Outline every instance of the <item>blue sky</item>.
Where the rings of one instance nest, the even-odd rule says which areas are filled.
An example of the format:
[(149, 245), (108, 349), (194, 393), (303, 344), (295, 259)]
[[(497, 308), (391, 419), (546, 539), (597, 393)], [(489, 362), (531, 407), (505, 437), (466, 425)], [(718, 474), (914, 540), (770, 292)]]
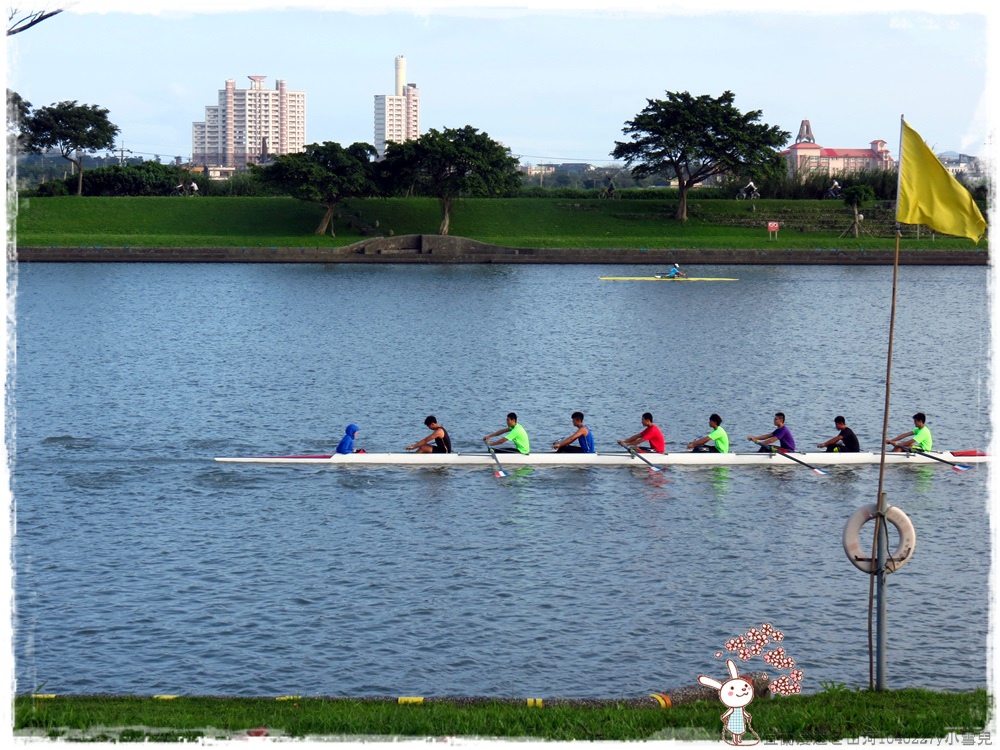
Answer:
[(67, 11), (7, 41), (7, 83), (36, 107), (67, 99), (105, 107), (121, 130), (120, 145), (151, 158), (191, 155), (191, 123), (201, 119), (228, 77), (247, 88), (249, 75), (267, 75), (266, 87), (282, 77), (291, 89), (307, 91), (307, 141), (372, 142), (373, 95), (393, 92), (395, 55), (406, 56), (408, 79), (421, 89), (421, 129), (473, 125), (503, 143), (526, 163), (567, 160), (606, 164), (624, 123), (667, 90), (714, 95), (732, 89), (740, 110), (762, 109), (762, 120), (796, 134), (802, 119), (810, 119), (817, 142), (828, 147), (861, 147), (882, 138), (896, 154), (901, 113), (934, 149), (985, 154), (988, 131), (987, 26), (981, 3), (957, 0), (946, 5), (954, 15), (929, 12), (917, 2), (881, 2), (884, 12), (862, 12), (862, 2), (804, 3), (798, 11), (779, 1), (750, 3), (721, 0), (671, 2), (579, 2), (447, 0), (419, 5), (403, 0), (301, 0), (297, 2), (194, 0), (83, 0), (63, 4)]

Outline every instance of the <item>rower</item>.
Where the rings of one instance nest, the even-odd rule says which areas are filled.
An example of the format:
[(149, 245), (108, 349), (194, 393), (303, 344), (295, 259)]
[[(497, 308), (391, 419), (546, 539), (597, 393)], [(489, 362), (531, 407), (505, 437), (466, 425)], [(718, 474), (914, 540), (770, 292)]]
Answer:
[[(450, 436), (443, 426), (439, 424), (437, 418), (432, 415), (425, 417), (424, 424), (431, 430), (430, 434), (412, 445), (405, 448), (405, 450), (414, 450), (418, 453), (451, 453), (452, 451)], [(430, 445), (433, 440), (434, 445)]]
[(771, 450), (768, 446), (773, 443), (777, 442), (781, 451), (795, 451), (795, 445), (794, 439), (789, 429), (785, 424), (785, 416), (783, 412), (779, 412), (774, 415), (773, 423), (776, 428), (773, 432), (758, 436), (748, 436), (747, 439), (761, 446), (759, 452), (767, 452)]
[(680, 277), (681, 278), (687, 277), (683, 271), (681, 271), (678, 263), (674, 263), (672, 269), (671, 267), (664, 277), (671, 279)]
[[(645, 412), (641, 418), (641, 422), (644, 428), (641, 432), (623, 440), (617, 440), (618, 444), (624, 447), (636, 447), (638, 451), (643, 452), (649, 451), (659, 453), (665, 453), (665, 440), (661, 430), (658, 426), (654, 424), (652, 416), (650, 412)], [(648, 445), (644, 447), (638, 447), (642, 441), (648, 441)]]
[[(484, 442), (489, 446), (497, 446), (509, 440), (514, 444), (514, 448), (501, 448), (498, 452), (517, 452), (527, 455), (531, 451), (527, 431), (518, 423), (516, 413), (511, 412), (506, 416), (507, 427), (496, 431), (483, 437)], [(503, 437), (491, 443), (490, 438), (496, 437), (503, 433)]]
[[(707, 452), (728, 453), (729, 447), (729, 439), (725, 430), (721, 427), (722, 421), (721, 417), (717, 413), (712, 413), (709, 418), (710, 432), (705, 436), (689, 443), (687, 447), (689, 451), (696, 452)], [(711, 440), (714, 445), (707, 445)]]
[(834, 421), (835, 427), (839, 430), (838, 435), (824, 442), (817, 444), (817, 448), (825, 448), (827, 452), (860, 452), (860, 446), (858, 438), (852, 429), (847, 426), (845, 417), (837, 415)]
[(356, 435), (359, 431), (359, 427), (355, 424), (351, 423), (346, 427), (344, 437), (342, 437), (336, 449), (336, 453), (341, 454), (347, 454), (360, 452), (364, 452), (363, 450), (354, 448), (354, 440)]
[(926, 416), (922, 411), (913, 415), (914, 430), (903, 433), (885, 442), (894, 446), (894, 451), (899, 452), (909, 449), (915, 449), (921, 451), (928, 451), (932, 449), (932, 435), (926, 424)]
[[(556, 441), (552, 443), (552, 448), (558, 452), (563, 453), (575, 452), (580, 453), (595, 453), (594, 440), (592, 433), (587, 426), (583, 424), (584, 416), (582, 412), (576, 411), (571, 416), (572, 425), (576, 428), (575, 432), (568, 437), (560, 441)], [(571, 445), (574, 441), (578, 441), (579, 445)]]

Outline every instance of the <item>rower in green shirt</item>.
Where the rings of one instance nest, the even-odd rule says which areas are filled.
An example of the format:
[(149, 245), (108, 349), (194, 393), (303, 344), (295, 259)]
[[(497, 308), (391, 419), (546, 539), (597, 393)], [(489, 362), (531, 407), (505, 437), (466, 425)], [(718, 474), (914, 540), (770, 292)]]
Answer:
[(912, 448), (921, 451), (930, 451), (932, 447), (932, 433), (926, 425), (926, 416), (922, 411), (913, 415), (913, 419), (915, 428), (911, 431), (905, 432), (885, 442), (894, 446), (894, 451), (899, 452)]
[[(729, 449), (729, 439), (727, 433), (721, 426), (722, 420), (718, 414), (712, 413), (709, 418), (709, 424), (711, 431), (705, 436), (692, 442), (687, 446), (689, 451), (702, 452), (709, 452), (728, 453)], [(708, 445), (708, 441), (714, 441), (714, 445)]]
[[(494, 446), (499, 445), (509, 440), (514, 444), (514, 448), (502, 448), (498, 450), (501, 452), (513, 452), (516, 448), (516, 451), (526, 455), (529, 454), (530, 448), (528, 435), (524, 428), (517, 421), (517, 417), (516, 413), (512, 412), (506, 416), (507, 427), (484, 436), (483, 440), (489, 446)], [(490, 441), (491, 438), (501, 435), (502, 433), (506, 433), (498, 440), (492, 443)]]

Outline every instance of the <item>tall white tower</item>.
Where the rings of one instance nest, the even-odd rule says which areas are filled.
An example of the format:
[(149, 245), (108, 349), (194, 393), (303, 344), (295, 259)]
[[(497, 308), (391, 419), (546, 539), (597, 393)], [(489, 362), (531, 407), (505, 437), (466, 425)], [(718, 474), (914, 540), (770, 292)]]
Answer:
[(402, 96), (404, 92), (406, 73), (406, 64), (405, 57), (401, 55), (395, 58), (395, 96)]
[(406, 61), (403, 55), (395, 57), (395, 93), (391, 95), (376, 95), (374, 106), (374, 145), (380, 159), (384, 156), (386, 147), (389, 142), (401, 142), (418, 138), (420, 134), (419, 127), (419, 92), (415, 83), (406, 83)]

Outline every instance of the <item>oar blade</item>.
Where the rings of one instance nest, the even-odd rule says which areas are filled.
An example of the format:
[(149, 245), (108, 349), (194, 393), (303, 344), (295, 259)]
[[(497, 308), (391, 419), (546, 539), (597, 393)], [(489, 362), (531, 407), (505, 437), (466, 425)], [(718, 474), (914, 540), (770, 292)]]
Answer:
[(772, 452), (785, 457), (811, 470), (818, 475), (828, 475), (828, 472), (794, 457), (786, 450), (779, 450), (775, 451), (772, 447)]
[(653, 464), (647, 459), (639, 454), (633, 447), (630, 446), (626, 448), (633, 458), (638, 458), (643, 462), (648, 465), (651, 472), (658, 472), (663, 471), (663, 467), (659, 467)]
[(969, 465), (954, 463), (930, 454), (930, 453), (919, 449), (915, 449), (914, 452), (918, 454), (950, 466), (956, 471), (967, 471), (972, 468)]
[(489, 453), (495, 462), (497, 466), (496, 470), (494, 471), (494, 475), (496, 478), (500, 478), (508, 476), (508, 473), (503, 470), (502, 465), (499, 460), (492, 446), (486, 445)]

